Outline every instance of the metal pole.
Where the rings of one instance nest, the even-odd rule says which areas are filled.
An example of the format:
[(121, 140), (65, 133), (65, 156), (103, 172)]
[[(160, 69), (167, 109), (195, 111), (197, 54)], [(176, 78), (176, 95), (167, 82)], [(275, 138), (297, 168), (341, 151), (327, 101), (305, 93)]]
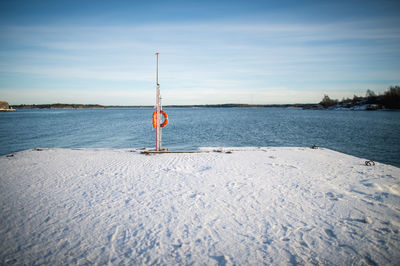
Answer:
[[(159, 149), (162, 150), (162, 127), (160, 127), (159, 136)], [(162, 109), (162, 97), (160, 93), (159, 104), (160, 102), (160, 112)], [(160, 119), (160, 125), (161, 123), (161, 117)]]
[(158, 66), (159, 58), (158, 60), (159, 53), (158, 52), (156, 53), (157, 57), (157, 70), (156, 74), (157, 72), (156, 77), (156, 84), (159, 85), (158, 78)]
[(162, 103), (161, 99), (162, 99), (160, 91), (160, 88), (158, 80), (158, 73), (159, 53), (157, 53), (157, 79), (158, 93), (159, 105), (159, 109), (157, 113), (158, 119), (158, 126), (159, 130), (158, 135), (159, 149), (161, 152), (162, 148), (162, 128), (160, 127), (161, 121), (161, 115), (160, 111), (162, 110)]
[(157, 71), (156, 80), (157, 84), (156, 89), (156, 113), (157, 111), (156, 120), (156, 151), (160, 151), (161, 149), (161, 140), (160, 121), (160, 114), (161, 116), (160, 109), (160, 86), (158, 82), (158, 59), (159, 53), (156, 53), (157, 57)]

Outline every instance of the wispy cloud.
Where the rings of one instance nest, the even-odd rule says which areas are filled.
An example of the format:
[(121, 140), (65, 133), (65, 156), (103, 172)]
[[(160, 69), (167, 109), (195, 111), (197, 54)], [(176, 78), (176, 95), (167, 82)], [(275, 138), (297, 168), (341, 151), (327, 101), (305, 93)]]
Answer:
[[(4, 95), (2, 84), (14, 82), (18, 84), (18, 79), (24, 80), (27, 85), (31, 78), (42, 79), (43, 90), (54, 88), (54, 80), (61, 79), (72, 85), (78, 80), (83, 80), (116, 82), (114, 87), (122, 93), (113, 93), (114, 97), (102, 95), (108, 99), (114, 99), (116, 104), (124, 102), (128, 94), (126, 89), (130, 88), (134, 94), (143, 93), (143, 86), (148, 86), (151, 93), (154, 82), (155, 61), (154, 52), (160, 51), (160, 79), (169, 104), (188, 102), (250, 102), (253, 96), (259, 103), (294, 102), (314, 101), (323, 91), (335, 93), (331, 84), (343, 88), (342, 92), (356, 85), (379, 84), (382, 88), (393, 82), (399, 82), (400, 63), (400, 27), (388, 26), (380, 20), (360, 20), (351, 22), (325, 23), (233, 22), (164, 23), (129, 26), (4, 26), (0, 27), (0, 96)], [(148, 105), (146, 98), (139, 98)], [(319, 93), (314, 92), (319, 87)]]

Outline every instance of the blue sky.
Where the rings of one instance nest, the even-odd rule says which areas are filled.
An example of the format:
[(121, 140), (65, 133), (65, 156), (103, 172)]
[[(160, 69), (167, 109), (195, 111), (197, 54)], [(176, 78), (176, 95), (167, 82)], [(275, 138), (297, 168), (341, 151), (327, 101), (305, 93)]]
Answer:
[(0, 100), (7, 100), (10, 104), (53, 103), (95, 103), (109, 105), (153, 105), (155, 100), (155, 85), (156, 51), (160, 53), (160, 81), (163, 104), (191, 104), (250, 103), (254, 104), (319, 102), (325, 93), (335, 98), (351, 97), (355, 94), (363, 96), (368, 88), (381, 93), (390, 86), (400, 84), (400, 4), (396, 1), (86, 1), (17, 1), (2, 0), (0, 4)]

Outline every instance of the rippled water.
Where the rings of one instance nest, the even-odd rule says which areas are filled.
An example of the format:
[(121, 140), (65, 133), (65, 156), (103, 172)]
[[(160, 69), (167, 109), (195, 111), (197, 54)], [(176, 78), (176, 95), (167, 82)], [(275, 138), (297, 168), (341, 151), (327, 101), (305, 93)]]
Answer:
[[(378, 111), (336, 111), (271, 108), (166, 108), (169, 118), (169, 124), (163, 129), (163, 146), (172, 149), (191, 149), (207, 146), (306, 146), (317, 145), (360, 157), (400, 166), (400, 112)], [(32, 109), (0, 114), (0, 154), (3, 155), (17, 151), (39, 147), (75, 147), (126, 148), (155, 147), (155, 132), (152, 128), (152, 109), (139, 108), (137, 109), (90, 109), (64, 110)]]

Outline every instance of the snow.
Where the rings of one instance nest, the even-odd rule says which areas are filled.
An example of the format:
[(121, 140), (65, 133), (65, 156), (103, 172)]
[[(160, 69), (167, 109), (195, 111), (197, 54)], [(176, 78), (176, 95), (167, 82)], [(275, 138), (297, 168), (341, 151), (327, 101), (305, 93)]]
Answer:
[(140, 150), (124, 149), (45, 149), (29, 150), (0, 157), (0, 202), (1, 206), (0, 249), (0, 264), (198, 264), (202, 265), (261, 264), (325, 264), (329, 265), (356, 264), (395, 264), (400, 262), (400, 168), (378, 163), (373, 166), (365, 166), (365, 160), (326, 149), (292, 148), (250, 148), (226, 148), (216, 151), (212, 148), (201, 149), (204, 153), (141, 154)]

